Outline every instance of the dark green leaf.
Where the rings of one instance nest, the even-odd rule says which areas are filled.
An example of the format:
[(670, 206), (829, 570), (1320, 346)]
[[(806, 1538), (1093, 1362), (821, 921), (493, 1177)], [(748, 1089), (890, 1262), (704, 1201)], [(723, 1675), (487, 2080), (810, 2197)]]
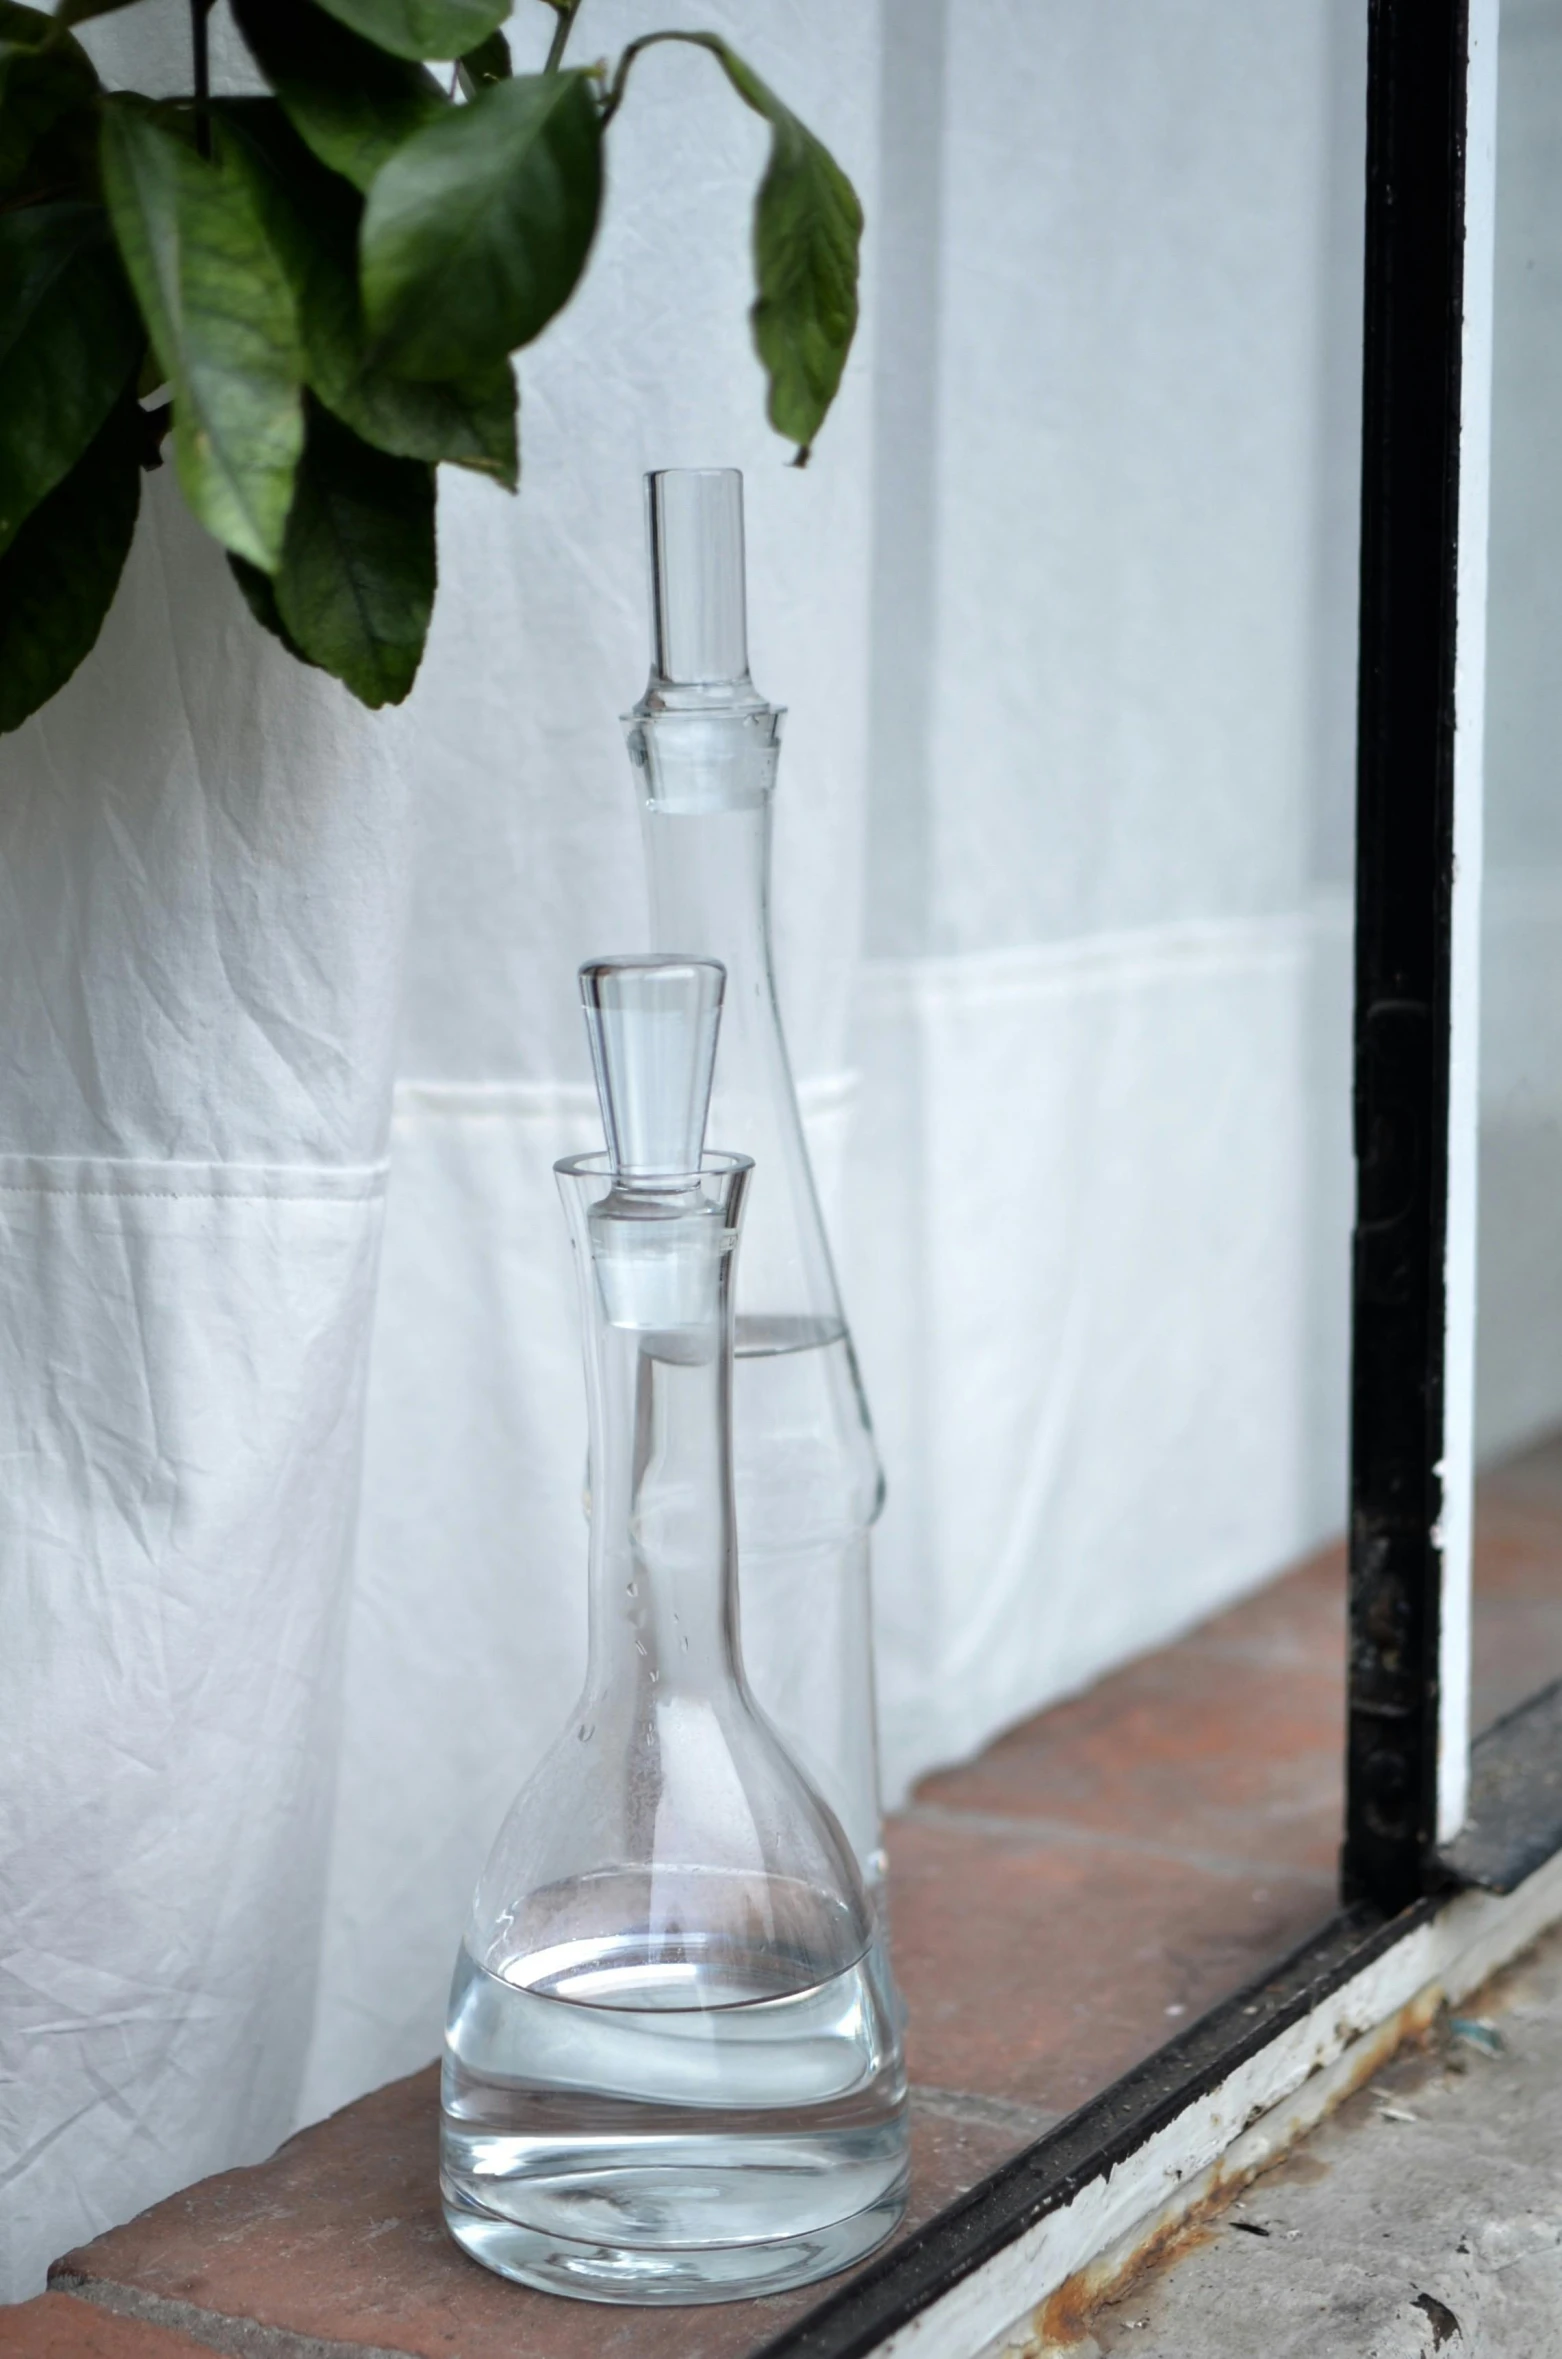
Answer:
[(415, 136), (386, 164), (370, 192), (362, 235), (362, 282), (368, 326), (376, 348), (397, 373), (419, 378), (451, 378), (492, 364), (536, 336), (569, 297), (583, 268), (595, 229), (601, 195), (601, 123), (589, 76), (572, 72), (502, 81)]
[(389, 55), (362, 39), (307, 0), (234, 0), (234, 13), (248, 46), (300, 135), (323, 163), (366, 192), (383, 163), (408, 137), (448, 109), (448, 101), (433, 77), (420, 65)]
[(322, 4), (341, 22), (388, 52), (407, 59), (455, 59), (469, 52), (502, 24), (510, 14), (510, 0), (322, 0)]
[(504, 33), (497, 31), (457, 62), (458, 75), (464, 95), (470, 100), (491, 83), (511, 78), (512, 60)]
[(70, 112), (88, 105), (97, 87), (97, 76), (83, 48), (48, 15), (11, 1), (0, 7), (0, 192), (14, 188), (36, 147)]
[(397, 379), (372, 361), (364, 329), (357, 283), (357, 251), (362, 202), (351, 188), (316, 162), (271, 101), (229, 102), (223, 116), (236, 147), (251, 168), (262, 218), (294, 291), (303, 339), (307, 382), (320, 399), (364, 440), (393, 455), (459, 464), (493, 476), (514, 490), (518, 471), (515, 377), (508, 360), (467, 378), (438, 383)]
[(135, 402), (128, 396), (116, 406), (78, 465), (30, 515), (0, 562), (0, 733), (14, 729), (62, 687), (94, 645), (115, 593), (132, 538), (140, 499), (139, 425)]
[(92, 442), (138, 361), (143, 345), (140, 324), (101, 209), (72, 200), (0, 213), (0, 551), (9, 545), (22, 521), (67, 474)]
[(80, 23), (105, 14), (112, 13), (132, 3), (132, 0), (62, 0), (58, 12), (58, 21), (65, 25)]
[(272, 577), (246, 561), (229, 553), (227, 560), (231, 572), (255, 620), (274, 636), (296, 660), (308, 664), (312, 660), (304, 654), (283, 624), (277, 606), (275, 585)]
[(415, 679), (430, 618), (436, 583), (434, 475), (429, 466), (374, 451), (321, 408), (311, 404), (308, 436), (275, 589), (277, 617), (305, 657), (340, 678), (363, 703), (372, 707), (403, 701)]
[(116, 237), (157, 353), (173, 388), (175, 460), (181, 485), (195, 514), (224, 545), (269, 572), (278, 564), (302, 437), (302, 358), (292, 294), (263, 229), (246, 176), (230, 156), (207, 163), (131, 98), (106, 101), (103, 137), (104, 180)]
[(712, 42), (734, 89), (772, 128), (771, 152), (756, 199), (753, 238), (757, 293), (751, 316), (755, 345), (769, 378), (768, 416), (777, 431), (796, 441), (804, 458), (838, 390), (858, 319), (857, 282), (863, 214), (852, 184), (823, 145), (725, 44)]

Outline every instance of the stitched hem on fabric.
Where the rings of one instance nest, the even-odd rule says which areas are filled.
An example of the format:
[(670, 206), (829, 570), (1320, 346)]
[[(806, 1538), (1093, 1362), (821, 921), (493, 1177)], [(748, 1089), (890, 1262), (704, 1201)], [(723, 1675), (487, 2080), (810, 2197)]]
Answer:
[[(598, 1102), (593, 1084), (554, 1080), (452, 1081), (410, 1078), (396, 1084), (394, 1107), (396, 1121), (422, 1116), (498, 1118), (508, 1120), (552, 1120), (564, 1117), (597, 1118)], [(803, 1077), (795, 1086), (803, 1114), (818, 1115), (851, 1103), (859, 1092), (860, 1077), (854, 1069), (838, 1073)]]
[(301, 1165), (7, 1154), (0, 1154), (0, 1195), (122, 1199), (354, 1202), (374, 1200), (385, 1193), (388, 1166), (384, 1161), (368, 1165)]

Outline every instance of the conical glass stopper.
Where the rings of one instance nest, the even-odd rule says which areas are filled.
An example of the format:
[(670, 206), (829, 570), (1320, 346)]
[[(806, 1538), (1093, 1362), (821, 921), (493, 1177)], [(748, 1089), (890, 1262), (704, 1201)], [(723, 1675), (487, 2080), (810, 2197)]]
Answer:
[(585, 1687), (567, 1726), (512, 1808), (480, 1882), (452, 1984), (442, 2088), (441, 2173), (447, 2223), (467, 2251), (505, 2276), (594, 2299), (658, 2304), (723, 2300), (804, 2283), (853, 2261), (887, 2234), (904, 2204), (907, 2117), (898, 2025), (875, 1913), (840, 1825), (755, 1708), (741, 1667), (732, 1504), (732, 1272), (751, 1165), (745, 1156), (700, 1151), (723, 971), (712, 961), (683, 958), (593, 961), (581, 979), (610, 1151), (557, 1166), (580, 1282), (591, 1437), (590, 1650)]
[(621, 1184), (650, 1187), (699, 1172), (709, 1103), (725, 972), (717, 961), (666, 956), (651, 958), (608, 958), (586, 963), (579, 972), (599, 1101), (614, 1175)]

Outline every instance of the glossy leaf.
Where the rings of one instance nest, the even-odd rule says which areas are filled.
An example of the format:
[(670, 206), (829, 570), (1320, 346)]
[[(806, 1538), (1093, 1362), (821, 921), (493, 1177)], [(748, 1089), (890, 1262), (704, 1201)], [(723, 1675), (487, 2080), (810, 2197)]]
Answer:
[(574, 72), (503, 80), (415, 136), (386, 163), (370, 193), (362, 233), (362, 284), (368, 324), (376, 349), (397, 373), (418, 378), (452, 378), (493, 364), (538, 334), (573, 292), (591, 246), (601, 197), (601, 123), (589, 76)]
[(510, 0), (322, 0), (322, 4), (342, 23), (388, 52), (403, 58), (453, 60), (469, 52), (500, 27), (510, 14)]
[(77, 466), (28, 517), (0, 562), (0, 732), (13, 730), (61, 688), (94, 646), (114, 597), (132, 539), (140, 499), (139, 422), (135, 403), (128, 396), (115, 407)]
[(278, 563), (302, 438), (302, 356), (292, 295), (260, 220), (248, 180), (230, 156), (208, 163), (132, 99), (106, 102), (103, 138), (104, 181), (116, 238), (156, 351), (173, 389), (175, 462), (182, 488), (195, 514), (226, 547), (270, 572)]
[(448, 99), (423, 66), (390, 55), (362, 39), (309, 0), (234, 0), (234, 14), (249, 48), (300, 135), (323, 164), (365, 192), (388, 157), (416, 131), (448, 110)]
[(66, 116), (90, 103), (97, 86), (96, 72), (81, 45), (60, 30), (54, 19), (37, 10), (8, 1), (0, 7), (0, 191), (8, 192), (16, 185), (36, 147)]
[(511, 78), (513, 67), (508, 43), (502, 31), (496, 31), (485, 41), (457, 61), (458, 75), (464, 95), (469, 99), (477, 96), (482, 89), (496, 82)]
[(513, 491), (518, 473), (516, 378), (508, 360), (466, 379), (430, 383), (398, 379), (372, 360), (363, 324), (357, 280), (358, 233), (363, 207), (355, 191), (316, 162), (271, 101), (230, 102), (224, 117), (235, 146), (253, 172), (261, 217), (293, 288), (301, 329), (307, 383), (329, 409), (363, 439), (392, 455), (451, 462), (488, 474)]
[(307, 659), (334, 674), (368, 707), (403, 701), (415, 679), (431, 615), (436, 581), (434, 475), (428, 466), (373, 450), (317, 405), (310, 405), (308, 437), (286, 533), (283, 561), (274, 578), (276, 611), (284, 629)]
[(101, 208), (69, 200), (0, 213), (0, 551), (8, 546), (25, 517), (62, 481), (92, 442), (139, 360), (143, 345), (140, 323)]

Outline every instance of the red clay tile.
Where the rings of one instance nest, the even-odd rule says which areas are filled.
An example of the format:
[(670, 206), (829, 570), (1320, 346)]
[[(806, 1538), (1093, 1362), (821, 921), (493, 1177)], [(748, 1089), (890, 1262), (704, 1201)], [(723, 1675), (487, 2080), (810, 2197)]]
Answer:
[(939, 1808), (1050, 1820), (1178, 1850), (1297, 1870), (1331, 1870), (1339, 1842), (1344, 1734), (1344, 1607), (1338, 1577), (1310, 1564), (1170, 1648), (1139, 1660), (1000, 1738), (972, 1764), (925, 1779), (916, 1798)]
[(1160, 1859), (1106, 1854), (1089, 1846), (979, 1830), (950, 1820), (899, 1824), (891, 1828), (893, 1954), (910, 2009), (909, 2055), (912, 2080), (1069, 2112), (1174, 2032), (1318, 1927), (1336, 1906), (1332, 1885), (1322, 1877), (1222, 1875)]
[[(437, 2077), (431, 2069), (385, 2088), (294, 2138), (267, 2163), (211, 2178), (64, 2258), (56, 2272), (63, 2281), (121, 2286), (302, 2335), (427, 2359), (740, 2359), (822, 2298), (819, 2291), (698, 2310), (610, 2309), (532, 2293), (504, 2282), (461, 2255), (443, 2228), (435, 2184)], [(947, 2204), (1024, 2142), (1014, 2132), (923, 2114), (914, 2120), (912, 2225)]]
[(209, 2349), (180, 2332), (121, 2316), (65, 2294), (52, 2292), (22, 2304), (0, 2308), (0, 2359), (212, 2359)]

